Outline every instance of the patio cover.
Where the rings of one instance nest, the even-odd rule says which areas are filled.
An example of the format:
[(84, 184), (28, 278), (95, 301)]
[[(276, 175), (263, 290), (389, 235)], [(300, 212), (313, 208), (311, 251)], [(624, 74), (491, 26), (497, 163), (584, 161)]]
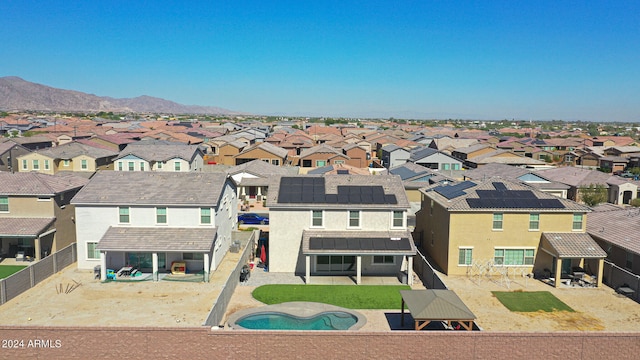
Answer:
[(588, 233), (550, 233), (544, 232), (542, 235), (543, 241), (541, 246), (549, 252), (555, 254), (557, 258), (605, 258), (607, 254)]
[(407, 255), (412, 256), (416, 254), (416, 250), (411, 233), (408, 231), (312, 231), (304, 230), (303, 235), (302, 253), (306, 255), (338, 254), (397, 255)]
[(49, 229), (51, 225), (55, 220), (55, 218), (0, 218), (0, 238), (4, 237), (5, 238), (13, 237), (18, 238), (36, 238)]
[(456, 321), (465, 329), (471, 331), (473, 327), (473, 323), (476, 317), (470, 310), (454, 292), (450, 290), (440, 289), (435, 290), (430, 289), (426, 290), (401, 290), (400, 293), (402, 297), (402, 324), (404, 324), (404, 309), (406, 304), (415, 322), (415, 330), (421, 330), (433, 320), (446, 321), (449, 327), (452, 321)]
[(109, 227), (97, 245), (97, 249), (101, 251), (157, 252), (195, 252), (206, 253), (212, 250), (217, 230), (216, 228), (170, 228), (164, 227), (160, 228), (120, 227)]

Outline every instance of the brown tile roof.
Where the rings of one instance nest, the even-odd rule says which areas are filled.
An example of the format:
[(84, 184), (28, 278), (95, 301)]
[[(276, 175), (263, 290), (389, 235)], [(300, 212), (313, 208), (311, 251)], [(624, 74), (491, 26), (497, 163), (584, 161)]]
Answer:
[(82, 177), (68, 174), (50, 175), (34, 172), (22, 172), (16, 173), (0, 172), (0, 195), (53, 195), (70, 190), (79, 188), (87, 184), (88, 180)]
[(4, 236), (13, 236), (36, 237), (45, 231), (55, 220), (55, 218), (0, 218), (0, 238)]
[(209, 252), (213, 249), (214, 239), (217, 231), (215, 227), (209, 228), (182, 228), (160, 227), (156, 228), (152, 227), (139, 228), (135, 227), (109, 227), (97, 245), (97, 250), (112, 251), (143, 251), (194, 252)]
[(541, 235), (546, 239), (556, 252), (559, 258), (603, 258), (607, 256), (606, 252), (594, 241), (588, 233), (549, 233), (545, 232)]
[(603, 211), (595, 211), (589, 214), (587, 218), (587, 231), (592, 237), (606, 241), (633, 253), (640, 254), (640, 209), (634, 208), (612, 210), (608, 207)]

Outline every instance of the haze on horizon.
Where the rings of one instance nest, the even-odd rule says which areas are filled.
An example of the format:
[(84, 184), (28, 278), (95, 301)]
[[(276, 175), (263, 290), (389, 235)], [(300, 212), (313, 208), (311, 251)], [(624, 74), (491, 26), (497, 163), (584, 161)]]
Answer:
[(301, 2), (291, 1), (177, 2), (161, 0), (150, 3), (121, 1), (95, 2), (25, 0), (0, 2), (0, 13), (4, 14), (0, 27), (0, 76), (19, 76), (26, 80), (54, 87), (119, 98), (149, 95), (189, 105), (215, 106), (254, 114), (362, 117), (569, 120), (640, 122), (640, 30), (640, 2), (468, 1), (335, 1)]

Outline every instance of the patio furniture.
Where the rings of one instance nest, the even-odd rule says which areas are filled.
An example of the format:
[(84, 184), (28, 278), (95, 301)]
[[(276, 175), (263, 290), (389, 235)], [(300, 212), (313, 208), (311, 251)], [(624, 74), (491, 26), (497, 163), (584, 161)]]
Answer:
[(628, 297), (632, 297), (635, 292), (636, 291), (631, 288), (623, 285), (622, 287), (617, 288), (616, 292), (617, 292)]
[(111, 269), (107, 269), (106, 279), (107, 278), (109, 280), (115, 280), (116, 278), (116, 274), (115, 270)]
[(117, 276), (127, 276), (131, 275), (131, 273), (133, 269), (134, 268), (130, 266), (127, 266), (123, 267), (117, 272)]

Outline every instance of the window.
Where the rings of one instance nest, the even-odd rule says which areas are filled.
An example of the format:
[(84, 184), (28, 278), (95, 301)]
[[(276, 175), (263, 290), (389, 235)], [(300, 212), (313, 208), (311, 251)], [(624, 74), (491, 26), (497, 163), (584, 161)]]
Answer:
[(349, 211), (349, 222), (348, 227), (350, 227), (355, 228), (360, 227), (360, 211)]
[(403, 227), (404, 225), (404, 212), (402, 211), (393, 211), (393, 219), (392, 226), (395, 227)]
[(322, 227), (323, 225), (323, 211), (321, 210), (312, 210), (312, 227)]
[(335, 159), (334, 164), (338, 165), (340, 164), (344, 164), (344, 160), (336, 160)]
[(33, 170), (39, 170), (39, 160), (33, 160), (32, 164), (33, 166)]
[(529, 220), (529, 230), (539, 230), (539, 226), (540, 214), (538, 213), (532, 213), (530, 214), (529, 215), (530, 219)]
[(118, 163), (118, 171), (123, 171), (123, 164), (120, 160)]
[(200, 211), (200, 223), (203, 224), (211, 224), (211, 208), (201, 208)]
[(183, 260), (204, 260), (204, 253), (183, 253)]
[(280, 164), (280, 160), (278, 159), (272, 159), (271, 162), (272, 166), (273, 165), (279, 166)]
[(128, 223), (130, 222), (130, 218), (129, 207), (119, 207), (119, 222), (122, 223)]
[(497, 265), (513, 266), (514, 265), (533, 265), (535, 252), (534, 249), (494, 249), (494, 264)]
[(63, 161), (63, 166), (65, 167), (69, 167), (70, 163), (70, 160), (66, 159), (64, 160)]
[(573, 225), (572, 229), (575, 230), (582, 230), (583, 224), (583, 214), (573, 214)]
[(28, 168), (28, 164), (27, 160), (22, 160), (22, 168), (23, 170), (27, 170)]
[(456, 163), (452, 164), (452, 170), (460, 170), (460, 164)]
[(144, 162), (141, 162), (139, 166), (140, 166), (140, 171), (144, 171), (145, 170), (145, 166)]
[(134, 171), (134, 162), (130, 161), (128, 163), (128, 171)]
[(81, 162), (81, 168), (82, 170), (86, 170), (88, 167), (87, 161), (86, 159), (82, 159)]
[(326, 161), (324, 160), (316, 160), (316, 167), (322, 167), (326, 166)]
[(9, 212), (9, 200), (7, 196), (4, 196), (0, 197), (0, 212)]
[(157, 169), (162, 169), (164, 164), (163, 162), (157, 162)]
[(181, 163), (179, 161), (175, 161), (174, 163), (174, 167), (175, 171), (181, 171)]
[(98, 259), (100, 258), (100, 254), (99, 250), (96, 249), (98, 243), (96, 242), (88, 242), (87, 245), (87, 259)]
[(377, 265), (383, 264), (386, 265), (390, 265), (395, 264), (395, 257), (390, 255), (386, 255), (384, 256), (373, 256), (373, 260), (372, 264)]
[(472, 265), (472, 261), (473, 249), (471, 248), (459, 248), (459, 254), (458, 265), (463, 266), (468, 266)]
[(442, 170), (450, 170), (450, 165), (449, 163), (446, 163), (442, 164)]
[(167, 222), (167, 208), (165, 207), (160, 207), (156, 208), (156, 222), (159, 224), (166, 224)]
[(503, 228), (503, 213), (494, 213), (493, 216), (493, 222), (492, 229), (495, 230), (502, 230)]
[(50, 161), (47, 159), (45, 159), (44, 162), (44, 169), (46, 170), (50, 170)]
[(630, 252), (626, 252), (626, 258), (625, 267), (628, 269), (632, 269), (633, 265), (633, 253)]

